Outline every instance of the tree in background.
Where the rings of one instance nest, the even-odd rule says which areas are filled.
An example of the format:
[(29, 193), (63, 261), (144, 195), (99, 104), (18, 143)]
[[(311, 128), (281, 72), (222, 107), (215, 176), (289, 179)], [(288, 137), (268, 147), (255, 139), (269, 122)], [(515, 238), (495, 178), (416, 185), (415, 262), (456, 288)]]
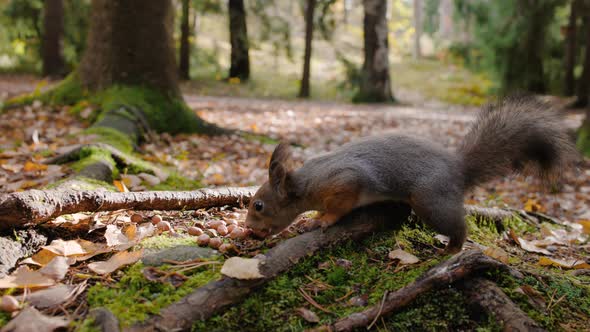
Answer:
[(302, 78), (300, 84), (300, 88), (299, 97), (306, 98), (310, 96), (310, 70), (311, 62), (312, 46), (314, 26), (314, 15), (316, 4), (316, 0), (306, 0), (305, 13), (305, 45), (303, 67), (303, 71)]
[(359, 91), (353, 100), (360, 102), (388, 102), (395, 101), (391, 89), (389, 66), (388, 29), (386, 17), (387, 7), (387, 0), (363, 0), (364, 16), (363, 24), (364, 36), (364, 61), (362, 69)]
[(229, 78), (239, 78), (241, 82), (248, 80), (250, 76), (249, 44), (247, 31), (246, 14), (243, 0), (229, 0), (228, 4), (229, 18), (229, 25), (231, 49), (231, 62), (229, 74)]
[(78, 69), (57, 86), (41, 95), (18, 97), (7, 101), (6, 107), (40, 100), (48, 104), (95, 105), (96, 113), (92, 118), (96, 120), (88, 130), (100, 142), (112, 146), (108, 148), (97, 146), (76, 152), (69, 160), (79, 158), (84, 167), (80, 171), (84, 176), (100, 180), (111, 181), (116, 164), (111, 154), (131, 153), (133, 149), (149, 130), (172, 133), (185, 132), (194, 132), (217, 134), (225, 131), (200, 119), (184, 103), (178, 85), (178, 73), (172, 39), (173, 23), (173, 9), (171, 0), (150, 1), (134, 0), (93, 0), (86, 49)]
[(59, 77), (65, 74), (64, 61), (62, 51), (64, 28), (64, 8), (62, 0), (44, 0), (43, 26), (42, 49), (42, 71), (44, 76)]
[(588, 106), (588, 101), (590, 90), (590, 21), (590, 6), (584, 6), (582, 10), (582, 20), (583, 22), (581, 31), (584, 38), (585, 52), (583, 59), (583, 68), (582, 73), (578, 81), (577, 90), (577, 99), (575, 103), (575, 107), (584, 107)]
[(180, 79), (184, 80), (188, 80), (190, 78), (189, 74), (190, 64), (190, 43), (189, 39), (190, 35), (190, 0), (182, 0), (181, 9), (180, 29), (181, 31), (180, 41), (179, 64), (179, 75)]
[(546, 61), (551, 60), (550, 52), (552, 44), (557, 44), (552, 39), (549, 29), (554, 20), (556, 8), (561, 4), (562, 0), (547, 0), (531, 1), (527, 0), (507, 1), (481, 1), (475, 2), (464, 0), (455, 1), (456, 18), (469, 17), (474, 17), (473, 42), (471, 46), (477, 49), (481, 55), (483, 68), (494, 74), (498, 79), (502, 91), (509, 92), (517, 90), (522, 90), (537, 93), (543, 93), (547, 91), (547, 84), (549, 80), (545, 68)]

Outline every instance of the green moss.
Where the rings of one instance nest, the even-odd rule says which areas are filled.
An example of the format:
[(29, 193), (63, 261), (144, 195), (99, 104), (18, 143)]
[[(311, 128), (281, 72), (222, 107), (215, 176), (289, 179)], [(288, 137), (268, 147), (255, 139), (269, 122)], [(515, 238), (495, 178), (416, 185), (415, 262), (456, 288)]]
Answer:
[(150, 237), (143, 240), (140, 245), (142, 248), (151, 249), (161, 249), (173, 247), (181, 245), (196, 245), (195, 237), (174, 237), (167, 235), (158, 235), (156, 236)]
[(96, 326), (93, 319), (87, 318), (89, 319), (85, 319), (81, 322), (76, 325), (74, 331), (79, 332), (100, 332), (101, 330), (100, 328)]
[[(176, 288), (168, 283), (150, 282), (142, 275), (143, 264), (137, 263), (123, 271), (124, 275), (119, 282), (112, 284), (106, 284), (98, 283), (88, 289), (87, 300), (90, 307), (105, 307), (113, 312), (118, 317), (123, 327), (128, 326), (135, 322), (146, 319), (151, 314), (157, 314), (160, 309), (180, 299), (197, 288), (220, 277), (220, 265), (209, 265), (204, 267), (197, 272), (193, 272), (189, 277), (180, 287)], [(168, 266), (161, 266), (161, 270), (167, 270)]]
[[(304, 287), (314, 280), (330, 285), (327, 289), (316, 292), (308, 291), (319, 304), (335, 314), (328, 314), (312, 308), (319, 315), (322, 324), (332, 322), (336, 319), (363, 309), (363, 307), (350, 306), (346, 302), (351, 296), (367, 296), (369, 304), (378, 304), (385, 290), (396, 290), (411, 282), (433, 265), (438, 263), (438, 259), (428, 259), (417, 265), (406, 267), (394, 273), (393, 268), (387, 269), (387, 253), (396, 247), (395, 238), (420, 238), (420, 236), (400, 235), (391, 231), (377, 234), (365, 240), (356, 242), (351, 241), (328, 250), (325, 250), (303, 260), (291, 270), (270, 282), (263, 288), (253, 293), (242, 303), (231, 308), (225, 312), (205, 321), (196, 323), (192, 330), (197, 331), (229, 331), (233, 330), (252, 331), (300, 331), (313, 327), (294, 312), (296, 308), (309, 305), (299, 293), (299, 288)], [(348, 260), (352, 263), (350, 269), (332, 263), (319, 265), (324, 262), (333, 262), (340, 258)], [(417, 243), (412, 246), (419, 247), (422, 245)], [(429, 253), (423, 253), (427, 256), (433, 256)], [(345, 299), (337, 300), (344, 295)]]
[(57, 181), (48, 185), (43, 188), (48, 189), (52, 189), (60, 186), (65, 182), (75, 182), (75, 186), (71, 186), (70, 185), (71, 189), (80, 190), (91, 190), (104, 189), (112, 191), (117, 191), (117, 189), (110, 183), (82, 176), (77, 176), (72, 179), (66, 179)]
[(70, 165), (71, 168), (78, 172), (89, 166), (98, 162), (106, 162), (112, 165), (113, 172), (112, 177), (115, 178), (118, 176), (118, 171), (115, 160), (111, 156), (110, 152), (100, 148), (92, 146), (81, 148), (79, 156), (79, 160), (75, 162)]
[(146, 117), (151, 128), (159, 132), (179, 133), (180, 132), (198, 132), (204, 130), (203, 121), (197, 118), (184, 102), (181, 97), (163, 94), (160, 92), (146, 87), (117, 85), (96, 94), (93, 100), (103, 110), (112, 110), (122, 106), (134, 106), (141, 110)]
[(265, 135), (254, 134), (250, 133), (242, 133), (241, 136), (245, 139), (249, 141), (255, 141), (259, 142), (263, 144), (275, 145), (281, 142), (278, 140)]
[(586, 156), (590, 157), (590, 119), (587, 119), (578, 131), (577, 141), (576, 144), (579, 150)]
[[(554, 269), (540, 268), (532, 266), (537, 276), (529, 275), (522, 279), (518, 280), (502, 272), (494, 271), (488, 273), (488, 277), (494, 280), (502, 289), (526, 314), (549, 330), (584, 330), (587, 326), (587, 321), (590, 314), (590, 286), (580, 283), (573, 277), (563, 273), (561, 269)], [(542, 297), (546, 305), (542, 308), (534, 307), (527, 296), (518, 290), (521, 285), (531, 285)]]
[(0, 327), (2, 327), (8, 323), (10, 321), (11, 317), (9, 313), (2, 311), (0, 311)]
[(4, 107), (8, 107), (32, 104), (37, 99), (45, 104), (56, 105), (71, 105), (76, 103), (88, 95), (88, 91), (82, 88), (77, 73), (74, 72), (69, 75), (56, 86), (46, 92), (42, 92), (38, 89), (31, 93), (17, 96), (9, 99), (5, 102)]
[(80, 134), (85, 135), (94, 135), (97, 137), (96, 142), (104, 143), (112, 146), (122, 152), (129, 153), (133, 152), (133, 143), (130, 137), (124, 133), (112, 128), (104, 127), (93, 127), (85, 130)]
[(165, 181), (157, 185), (150, 188), (152, 190), (191, 190), (201, 188), (202, 184), (197, 180), (192, 180), (182, 176), (180, 174), (172, 172)]
[[(473, 330), (479, 323), (475, 322), (470, 318), (466, 303), (463, 294), (452, 288), (436, 291), (432, 291), (419, 296), (410, 306), (395, 314), (385, 318), (384, 321), (375, 326), (380, 327), (384, 326), (391, 331), (444, 331)], [(498, 331), (502, 329), (496, 328), (487, 329), (487, 330)], [(487, 327), (493, 327), (493, 324), (483, 324)]]

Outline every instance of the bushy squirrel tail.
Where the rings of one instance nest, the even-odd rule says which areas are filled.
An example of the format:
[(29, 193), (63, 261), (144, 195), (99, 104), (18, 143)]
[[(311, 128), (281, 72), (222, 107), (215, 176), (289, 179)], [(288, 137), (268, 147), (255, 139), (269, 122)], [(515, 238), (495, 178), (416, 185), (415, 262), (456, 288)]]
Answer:
[(463, 159), (463, 170), (466, 189), (488, 181), (496, 177), (504, 176), (514, 172), (533, 173), (549, 181), (557, 180), (560, 176), (563, 169), (578, 160), (579, 156), (562, 120), (557, 111), (548, 104), (532, 96), (513, 96), (489, 104), (483, 107), (475, 123), (465, 137), (459, 152)]

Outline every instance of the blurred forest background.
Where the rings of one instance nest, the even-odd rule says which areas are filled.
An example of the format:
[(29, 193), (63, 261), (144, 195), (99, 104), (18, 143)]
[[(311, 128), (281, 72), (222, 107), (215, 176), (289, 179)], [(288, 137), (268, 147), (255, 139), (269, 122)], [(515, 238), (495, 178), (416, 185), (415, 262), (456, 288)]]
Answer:
[[(419, 90), (426, 96), (462, 104), (481, 104), (488, 95), (517, 90), (565, 96), (578, 95), (580, 105), (586, 104), (590, 75), (590, 61), (585, 46), (590, 43), (590, 8), (585, 0), (497, 1), (439, 0), (388, 0), (386, 13), (389, 41), (390, 72), (394, 88)], [(184, 88), (201, 94), (292, 98), (302, 94), (300, 90), (306, 41), (306, 27), (312, 23), (313, 42), (310, 57), (310, 93), (312, 98), (327, 100), (352, 100), (358, 91), (363, 60), (363, 3), (355, 0), (314, 0), (298, 1), (260, 0), (244, 1), (184, 0), (175, 2), (174, 42), (177, 51), (181, 77), (190, 81)], [(0, 6), (0, 70), (7, 73), (28, 73), (39, 75), (64, 76), (79, 64), (85, 46), (90, 16), (90, 0), (2, 0)], [(229, 80), (232, 47), (249, 51), (249, 70), (237, 73)], [(230, 38), (230, 25), (240, 20), (246, 20), (247, 32), (232, 45)], [(313, 8), (313, 22), (306, 23), (306, 8)], [(50, 42), (59, 43), (59, 49), (51, 50)]]

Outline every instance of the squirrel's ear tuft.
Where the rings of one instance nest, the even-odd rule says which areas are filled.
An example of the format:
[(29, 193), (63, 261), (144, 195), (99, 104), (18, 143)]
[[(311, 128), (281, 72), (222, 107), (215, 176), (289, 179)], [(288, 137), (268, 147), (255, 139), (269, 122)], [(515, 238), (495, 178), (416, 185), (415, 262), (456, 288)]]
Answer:
[(269, 168), (269, 180), (272, 188), (281, 198), (287, 198), (294, 190), (292, 182), (290, 166), (291, 160), (291, 153), (288, 145), (284, 143), (280, 143), (275, 149), (271, 157)]

